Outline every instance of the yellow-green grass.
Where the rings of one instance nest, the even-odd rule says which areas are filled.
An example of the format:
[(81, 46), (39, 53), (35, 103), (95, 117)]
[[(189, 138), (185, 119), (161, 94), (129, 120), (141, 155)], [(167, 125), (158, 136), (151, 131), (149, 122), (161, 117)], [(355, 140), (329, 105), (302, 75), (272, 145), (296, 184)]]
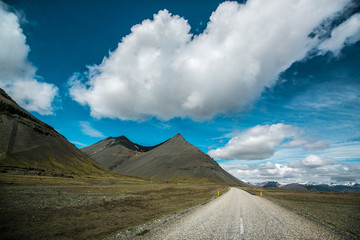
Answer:
[(0, 176), (0, 214), (1, 218), (0, 229), (3, 239), (52, 239), (56, 238), (85, 239), (101, 239), (123, 230), (129, 229), (139, 224), (171, 214), (203, 202), (217, 195), (218, 191), (222, 192), (227, 190), (227, 186), (204, 181), (200, 182), (182, 181), (183, 182), (149, 180), (124, 176), (90, 177), (83, 176), (73, 178), (27, 175), (16, 175), (3, 172)]
[(313, 218), (319, 221), (330, 225), (338, 229), (355, 235), (360, 238), (360, 194), (356, 193), (338, 193), (328, 192), (306, 191), (293, 191), (277, 189), (251, 188), (242, 188), (245, 190), (253, 194), (260, 196), (260, 192), (262, 192), (263, 197), (268, 199), (291, 210)]
[(43, 170), (44, 174), (49, 175), (58, 175), (62, 174), (67, 176), (82, 175), (97, 175), (102, 176), (105, 174), (109, 174), (110, 170), (107, 169), (99, 164), (95, 162), (90, 161), (87, 159), (80, 158), (75, 156), (71, 158), (71, 161), (67, 162), (61, 162), (57, 160), (50, 154), (46, 154), (47, 157), (41, 158), (37, 161), (29, 161), (26, 157), (18, 156), (16, 158), (8, 157), (0, 161), (0, 168), (3, 168), (7, 166), (23, 168), (34, 168), (39, 170)]

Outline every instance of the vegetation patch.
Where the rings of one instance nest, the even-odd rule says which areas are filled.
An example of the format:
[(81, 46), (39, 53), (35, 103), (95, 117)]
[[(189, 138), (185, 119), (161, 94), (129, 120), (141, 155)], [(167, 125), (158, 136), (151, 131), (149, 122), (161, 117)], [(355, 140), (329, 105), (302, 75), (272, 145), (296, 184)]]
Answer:
[(141, 236), (151, 231), (148, 229), (146, 229), (141, 232), (135, 235), (137, 236)]

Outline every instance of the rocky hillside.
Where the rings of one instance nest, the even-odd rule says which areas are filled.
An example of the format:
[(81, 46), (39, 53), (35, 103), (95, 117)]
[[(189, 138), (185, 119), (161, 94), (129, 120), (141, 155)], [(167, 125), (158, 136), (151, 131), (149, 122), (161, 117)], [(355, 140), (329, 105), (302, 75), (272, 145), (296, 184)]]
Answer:
[(188, 142), (178, 133), (172, 138), (158, 145), (151, 147), (146, 147), (133, 143), (124, 136), (116, 138), (108, 138), (103, 140), (88, 147), (81, 149), (86, 153), (101, 164), (119, 173), (129, 175), (148, 178), (155, 177), (162, 179), (180, 178), (185, 179), (200, 179), (202, 178), (221, 183), (236, 184), (243, 185), (244, 183), (231, 175), (220, 167), (211, 157), (204, 153), (199, 149)]
[(55, 175), (66, 176), (95, 174), (100, 175), (110, 173), (110, 171), (102, 166), (78, 149), (52, 127), (41, 121), (19, 106), (4, 90), (0, 89), (0, 166), (3, 172), (17, 170), (25, 173), (29, 171), (35, 172), (40, 175)]

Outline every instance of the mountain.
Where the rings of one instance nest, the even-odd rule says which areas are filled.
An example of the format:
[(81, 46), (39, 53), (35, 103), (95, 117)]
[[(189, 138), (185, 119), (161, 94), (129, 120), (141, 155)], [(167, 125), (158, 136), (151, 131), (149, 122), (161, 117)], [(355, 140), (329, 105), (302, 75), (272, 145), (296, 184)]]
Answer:
[(359, 184), (349, 185), (332, 185), (322, 184), (318, 185), (308, 184), (310, 185), (305, 185), (306, 188), (311, 191), (315, 191), (334, 192), (345, 192), (360, 193), (360, 186)]
[(52, 127), (41, 121), (19, 106), (4, 90), (0, 88), (0, 166), (2, 172), (13, 171), (17, 170), (24, 173), (32, 171), (41, 175), (53, 175), (66, 176), (96, 174), (100, 175), (110, 173), (110, 171), (102, 166), (78, 149)]
[(158, 145), (151, 147), (142, 146), (138, 144), (132, 142), (124, 136), (118, 137), (110, 137), (100, 141), (97, 143), (89, 146), (82, 149), (82, 151), (86, 153), (92, 157), (97, 156), (94, 159), (102, 165), (112, 170), (116, 169), (116, 168), (127, 160), (141, 153), (149, 151), (160, 145)]
[(292, 184), (287, 184), (281, 187), (281, 189), (288, 190), (298, 190), (307, 191), (308, 189), (302, 184), (294, 183), (290, 183)]
[(267, 188), (279, 188), (280, 186), (281, 185), (277, 182), (273, 181), (269, 181), (269, 182), (262, 183), (260, 187)]
[(279, 184), (278, 182), (270, 181), (266, 182), (251, 184), (252, 183), (248, 184), (254, 187), (272, 188), (288, 190), (292, 190), (311, 191), (334, 192), (343, 192), (360, 193), (360, 184), (354, 183), (356, 184), (346, 185), (340, 185), (332, 184), (334, 185), (320, 184), (301, 184), (297, 183), (283, 184)]
[(188, 142), (178, 133), (172, 138), (158, 145), (151, 147), (146, 147), (133, 143), (124, 136), (114, 138), (110, 137), (92, 145), (81, 149), (86, 153), (101, 164), (119, 173), (129, 175), (148, 178), (155, 177), (160, 179), (183, 178), (183, 179), (206, 178), (215, 182), (232, 184), (245, 185), (244, 183), (222, 169), (211, 157), (204, 153), (199, 149)]

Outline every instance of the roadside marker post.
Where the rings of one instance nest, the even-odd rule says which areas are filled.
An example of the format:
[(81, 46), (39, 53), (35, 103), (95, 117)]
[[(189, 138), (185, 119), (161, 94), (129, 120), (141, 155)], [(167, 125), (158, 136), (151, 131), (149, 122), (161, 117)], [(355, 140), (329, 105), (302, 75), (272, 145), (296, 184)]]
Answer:
[(219, 195), (219, 190), (218, 192), (218, 197)]
[(261, 190), (260, 193), (261, 198), (263, 195)]

